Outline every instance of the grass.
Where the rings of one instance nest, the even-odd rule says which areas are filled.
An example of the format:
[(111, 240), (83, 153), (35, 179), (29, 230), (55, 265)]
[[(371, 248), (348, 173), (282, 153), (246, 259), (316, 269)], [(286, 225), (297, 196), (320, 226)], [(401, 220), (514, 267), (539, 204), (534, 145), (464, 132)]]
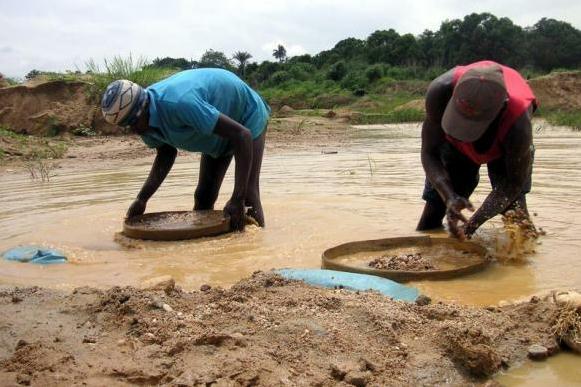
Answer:
[(134, 59), (131, 54), (127, 57), (115, 56), (110, 59), (105, 59), (102, 67), (92, 59), (86, 62), (87, 72), (90, 76), (91, 83), (95, 86), (90, 89), (91, 96), (96, 97), (100, 97), (105, 90), (108, 84), (119, 79), (125, 79), (136, 83), (143, 87), (146, 87), (172, 75), (178, 71), (177, 69), (150, 67), (145, 59), (141, 57)]
[(572, 129), (577, 131), (581, 131), (581, 112), (579, 111), (550, 110), (550, 111), (541, 113), (541, 117), (544, 117), (551, 125), (566, 126), (571, 127)]
[(62, 158), (68, 149), (68, 145), (67, 141), (60, 139), (50, 139), (24, 135), (10, 131), (8, 128), (0, 126), (0, 135), (1, 143), (4, 148), (0, 148), (0, 158), (4, 158), (8, 155), (19, 156), (26, 160), (36, 160), (55, 159)]
[(354, 116), (353, 123), (360, 125), (383, 124), (414, 122), (419, 122), (424, 120), (424, 112), (417, 109), (408, 108), (408, 109), (395, 110), (385, 114), (377, 113), (370, 113)]
[(29, 172), (31, 180), (35, 181), (39, 180), (42, 182), (49, 182), (51, 178), (55, 176), (54, 171), (58, 167), (58, 163), (52, 162), (45, 159), (40, 158), (36, 158), (25, 161), (25, 166)]

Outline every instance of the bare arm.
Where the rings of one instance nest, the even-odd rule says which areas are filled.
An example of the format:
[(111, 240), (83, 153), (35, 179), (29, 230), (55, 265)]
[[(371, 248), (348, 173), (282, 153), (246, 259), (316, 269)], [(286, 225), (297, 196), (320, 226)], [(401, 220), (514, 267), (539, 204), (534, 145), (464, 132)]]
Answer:
[(221, 113), (214, 129), (214, 133), (229, 140), (233, 146), (235, 162), (235, 184), (231, 199), (227, 204), (224, 210), (231, 217), (231, 225), (233, 229), (243, 230), (245, 225), (244, 210), (244, 204), (253, 156), (252, 145), (252, 136), (249, 130), (239, 123)]
[(472, 204), (465, 198), (459, 196), (455, 192), (449, 175), (440, 158), (440, 148), (446, 141), (445, 135), (441, 125), (441, 120), (448, 102), (452, 96), (453, 88), (452, 84), (453, 69), (435, 79), (430, 85), (426, 97), (426, 117), (422, 129), (422, 137), (421, 160), (427, 178), (439, 194), (446, 206), (446, 212), (449, 232), (454, 236), (462, 239), (464, 236), (462, 231), (458, 226), (458, 221), (467, 222), (461, 211), (465, 209), (473, 210)]
[(171, 169), (174, 163), (178, 150), (168, 145), (164, 145), (156, 149), (157, 154), (147, 179), (142, 187), (135, 200), (130, 207), (127, 213), (127, 218), (143, 214), (145, 210), (147, 202), (163, 182)]
[(465, 227), (465, 232), (467, 236), (471, 235), (485, 222), (495, 216), (503, 212), (518, 198), (529, 175), (532, 164), (532, 137), (531, 114), (527, 111), (516, 122), (509, 132), (503, 144), (504, 156), (505, 174), (501, 176), (500, 180), (486, 198), (481, 206), (471, 218)]
[(426, 118), (423, 124), (422, 129), (421, 161), (428, 180), (440, 195), (444, 202), (453, 197), (454, 193), (450, 178), (440, 158), (439, 150), (441, 146), (446, 140), (441, 124), (441, 120), (448, 101), (452, 94), (452, 73), (448, 72), (437, 78), (431, 83), (428, 89), (426, 97)]

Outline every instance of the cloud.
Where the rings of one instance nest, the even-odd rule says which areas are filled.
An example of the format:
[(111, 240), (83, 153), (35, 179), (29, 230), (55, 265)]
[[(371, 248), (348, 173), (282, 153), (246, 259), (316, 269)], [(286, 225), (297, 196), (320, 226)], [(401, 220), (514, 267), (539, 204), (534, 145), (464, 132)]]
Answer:
[(409, 0), (404, 4), (380, 0), (280, 0), (267, 2), (260, 0), (215, 0), (211, 1), (165, 0), (162, 7), (157, 0), (103, 1), (99, 3), (89, 0), (23, 0), (18, 2), (3, 1), (0, 17), (0, 71), (11, 76), (22, 76), (33, 68), (54, 71), (83, 67), (85, 61), (92, 58), (100, 62), (115, 55), (145, 56), (150, 59), (167, 56), (197, 59), (209, 48), (222, 51), (229, 56), (238, 50), (249, 51), (257, 61), (272, 60), (272, 50), (279, 42), (285, 46), (288, 55), (312, 54), (331, 48), (339, 41), (348, 37), (365, 38), (375, 30), (393, 28), (400, 33), (420, 34), (425, 29), (437, 30), (444, 19), (460, 18), (472, 12), (490, 12), (500, 17), (508, 17), (522, 27), (533, 25), (542, 17), (549, 17), (568, 22), (581, 29), (581, 1), (553, 0), (549, 2), (537, 0), (482, 0), (476, 3), (457, 0)]

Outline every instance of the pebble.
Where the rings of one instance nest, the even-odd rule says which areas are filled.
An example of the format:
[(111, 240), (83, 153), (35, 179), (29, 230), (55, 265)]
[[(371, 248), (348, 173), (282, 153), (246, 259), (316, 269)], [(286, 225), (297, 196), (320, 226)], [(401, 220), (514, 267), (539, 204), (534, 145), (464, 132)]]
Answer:
[(154, 307), (159, 309), (163, 309), (163, 305), (165, 305), (162, 300), (156, 297), (155, 299), (154, 297), (150, 305)]
[(97, 341), (95, 337), (93, 336), (84, 336), (82, 343), (84, 343), (95, 344)]
[(419, 295), (416, 299), (415, 301), (416, 305), (423, 306), (425, 306), (431, 304), (432, 301), (431, 298), (425, 295)]
[(344, 381), (349, 384), (359, 387), (362, 387), (367, 385), (369, 377), (369, 373), (365, 372), (354, 371), (350, 372), (345, 376)]
[(528, 348), (528, 357), (533, 360), (542, 360), (546, 359), (549, 355), (549, 349), (544, 346), (536, 344), (532, 345)]
[(173, 312), (173, 308), (169, 305), (164, 303), (162, 306), (163, 310), (165, 310), (167, 312)]
[(211, 288), (211, 286), (207, 284), (203, 284), (202, 286), (201, 284), (200, 290), (204, 292), (209, 291)]

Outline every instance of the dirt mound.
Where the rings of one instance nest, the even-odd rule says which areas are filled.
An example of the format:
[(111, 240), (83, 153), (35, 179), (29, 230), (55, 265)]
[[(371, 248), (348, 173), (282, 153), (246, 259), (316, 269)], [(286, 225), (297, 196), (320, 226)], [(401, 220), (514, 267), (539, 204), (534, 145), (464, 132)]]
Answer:
[(572, 111), (581, 109), (581, 71), (575, 72), (565, 72), (555, 73), (529, 80), (529, 83), (537, 98), (541, 109), (546, 108), (560, 109)]
[(9, 83), (2, 73), (0, 73), (0, 88), (8, 87), (10, 85)]
[(51, 81), (33, 86), (19, 86), (0, 89), (0, 125), (6, 126), (17, 133), (54, 136), (65, 132), (73, 131), (79, 128), (92, 128), (102, 134), (114, 134), (119, 132), (118, 128), (106, 124), (99, 113), (95, 102), (90, 99), (87, 91), (88, 83), (80, 82)]
[(526, 360), (528, 345), (537, 344), (556, 349), (555, 341), (547, 326), (556, 305), (540, 299), (513, 306), (483, 309), (441, 304), (423, 306), (395, 301), (376, 293), (314, 288), (270, 274), (257, 273), (227, 290), (205, 286), (199, 291), (186, 293), (173, 285), (155, 289), (114, 288), (106, 291), (80, 287), (71, 294), (39, 289), (10, 289), (0, 292), (0, 343), (0, 377), (6, 384), (61, 385), (75, 384), (106, 385), (129, 383), (137, 384), (208, 385), (357, 385), (399, 385), (468, 384), (481, 381), (501, 368)]

